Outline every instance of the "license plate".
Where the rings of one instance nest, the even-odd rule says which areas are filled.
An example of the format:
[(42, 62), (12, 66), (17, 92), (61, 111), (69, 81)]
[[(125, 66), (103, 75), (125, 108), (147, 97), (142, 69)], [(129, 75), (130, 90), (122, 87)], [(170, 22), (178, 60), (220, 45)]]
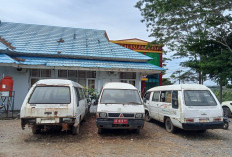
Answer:
[(199, 119), (199, 122), (209, 122), (209, 121), (208, 117), (207, 119)]
[(114, 124), (128, 124), (128, 119), (114, 119)]

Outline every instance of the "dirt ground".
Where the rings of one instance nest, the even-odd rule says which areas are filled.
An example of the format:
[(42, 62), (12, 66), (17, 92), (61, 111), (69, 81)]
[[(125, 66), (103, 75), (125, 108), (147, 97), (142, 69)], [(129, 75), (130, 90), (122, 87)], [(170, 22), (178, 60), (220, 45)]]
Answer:
[(99, 156), (103, 157), (114, 156), (160, 156), (164, 157), (169, 156), (173, 157), (178, 156), (184, 156), (188, 157), (193, 156), (232, 156), (232, 125), (231, 121), (229, 130), (209, 130), (205, 133), (193, 132), (179, 130), (176, 134), (167, 133), (162, 124), (155, 121), (151, 122), (146, 122), (144, 127), (139, 134), (128, 131), (120, 130), (107, 130), (104, 134), (100, 135), (97, 134), (97, 129), (94, 116), (89, 116), (86, 121), (81, 125), (80, 135), (71, 135), (70, 133), (54, 131), (42, 133), (38, 135), (33, 135), (30, 128), (26, 127), (26, 130), (21, 130), (20, 124), (20, 120), (0, 120), (0, 157), (28, 157), (47, 156), (51, 157), (76, 156)]

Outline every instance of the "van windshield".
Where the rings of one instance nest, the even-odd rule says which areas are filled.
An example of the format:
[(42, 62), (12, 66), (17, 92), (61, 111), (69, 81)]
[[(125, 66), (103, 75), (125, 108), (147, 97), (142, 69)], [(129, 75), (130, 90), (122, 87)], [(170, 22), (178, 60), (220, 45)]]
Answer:
[(184, 92), (185, 105), (187, 106), (217, 106), (217, 104), (214, 98), (210, 92), (206, 90), (187, 90), (185, 91)]
[(61, 86), (39, 86), (35, 88), (30, 98), (29, 103), (30, 104), (69, 104), (71, 102), (70, 89), (69, 87)]
[(103, 92), (100, 103), (101, 102), (102, 104), (106, 103), (104, 104), (141, 104), (141, 100), (139, 94), (137, 90), (114, 89), (105, 89)]

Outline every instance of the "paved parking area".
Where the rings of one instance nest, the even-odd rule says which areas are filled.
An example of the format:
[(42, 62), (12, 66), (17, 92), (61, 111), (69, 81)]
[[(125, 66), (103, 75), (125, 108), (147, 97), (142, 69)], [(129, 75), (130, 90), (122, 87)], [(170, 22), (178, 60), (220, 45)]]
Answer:
[(166, 132), (163, 125), (155, 121), (148, 123), (146, 122), (145, 127), (141, 130), (140, 135), (129, 131), (119, 130), (108, 130), (102, 135), (98, 135), (94, 116), (89, 116), (86, 122), (82, 123), (80, 135), (73, 136), (70, 133), (53, 131), (42, 133), (38, 135), (33, 135), (30, 128), (26, 127), (26, 130), (21, 130), (20, 124), (20, 120), (0, 120), (0, 157), (13, 157), (11, 156), (20, 157), (26, 157), (49, 156), (55, 157), (72, 156), (125, 156), (169, 156), (173, 157), (178, 156), (184, 156), (188, 157), (193, 156), (232, 156), (232, 127), (231, 125), (229, 130), (209, 130), (205, 133), (192, 132), (179, 130), (176, 134), (171, 134)]

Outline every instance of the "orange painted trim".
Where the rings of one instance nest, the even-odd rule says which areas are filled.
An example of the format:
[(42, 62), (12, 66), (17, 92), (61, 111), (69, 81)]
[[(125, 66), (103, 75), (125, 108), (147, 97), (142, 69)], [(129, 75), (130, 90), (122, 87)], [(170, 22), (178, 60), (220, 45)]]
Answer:
[[(147, 42), (148, 43), (142, 42), (137, 42), (123, 41), (118, 41), (110, 40), (110, 42), (118, 44), (125, 44), (138, 45), (146, 45), (149, 43)], [(150, 44), (153, 46), (162, 46), (162, 47), (165, 45), (157, 44)]]
[(133, 48), (133, 51), (139, 52), (143, 52), (156, 53), (163, 53), (163, 51), (156, 51), (144, 50), (134, 50)]

